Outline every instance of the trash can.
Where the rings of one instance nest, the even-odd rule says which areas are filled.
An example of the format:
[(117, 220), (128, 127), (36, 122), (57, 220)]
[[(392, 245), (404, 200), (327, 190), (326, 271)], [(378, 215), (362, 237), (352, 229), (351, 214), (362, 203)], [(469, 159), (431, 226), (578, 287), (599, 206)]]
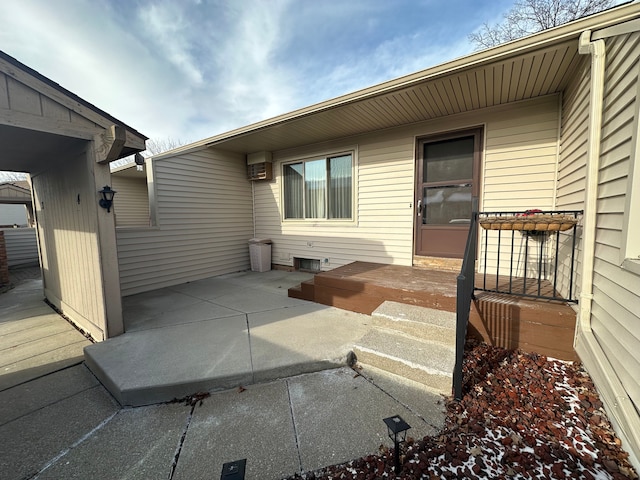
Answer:
[(249, 241), (250, 258), (251, 266), (251, 270), (255, 272), (263, 272), (271, 270), (271, 253), (272, 243), (271, 239), (252, 238)]

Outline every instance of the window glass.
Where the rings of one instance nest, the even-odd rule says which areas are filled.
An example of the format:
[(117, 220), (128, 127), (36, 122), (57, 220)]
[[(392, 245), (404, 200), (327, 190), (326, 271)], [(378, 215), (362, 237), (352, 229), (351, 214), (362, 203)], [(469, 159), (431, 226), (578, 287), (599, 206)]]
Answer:
[(473, 175), (474, 137), (460, 138), (424, 144), (424, 155), (425, 163), (423, 177), (423, 181), (431, 183), (438, 182), (444, 182), (452, 180), (471, 179)]
[(344, 219), (351, 218), (352, 202), (352, 164), (351, 155), (342, 155), (344, 156), (334, 157), (329, 159), (329, 218)]
[(303, 218), (303, 202), (304, 198), (303, 191), (304, 167), (303, 163), (292, 164), (284, 165), (284, 212), (285, 218)]
[(353, 158), (352, 154), (348, 154), (283, 165), (283, 185), (284, 219), (352, 219), (352, 205), (353, 187), (352, 164)]
[(326, 164), (326, 159), (309, 161), (304, 163), (305, 191), (305, 207), (305, 218), (326, 218), (326, 212), (325, 214), (327, 182), (326, 179), (327, 175)]

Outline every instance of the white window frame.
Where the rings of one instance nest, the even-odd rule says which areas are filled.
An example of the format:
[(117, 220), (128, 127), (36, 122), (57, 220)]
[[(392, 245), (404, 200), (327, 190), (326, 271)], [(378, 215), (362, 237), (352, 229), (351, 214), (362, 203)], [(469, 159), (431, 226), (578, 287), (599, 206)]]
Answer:
[(620, 256), (621, 264), (622, 268), (633, 272), (640, 275), (640, 228), (637, 226), (640, 225), (640, 107), (640, 82), (638, 82), (636, 97), (636, 103), (634, 123), (634, 129), (627, 186), (626, 199)]
[[(307, 155), (286, 157), (281, 160), (279, 169), (280, 183), (281, 187), (280, 190), (281, 220), (283, 224), (292, 225), (298, 224), (311, 225), (357, 225), (357, 198), (358, 194), (357, 190), (358, 154), (358, 148), (355, 146), (349, 148), (324, 151)], [(351, 207), (351, 218), (289, 218), (285, 218), (285, 191), (284, 170), (286, 165), (317, 160), (327, 160), (334, 157), (344, 156), (350, 154), (352, 158), (352, 165), (351, 180), (352, 184)]]

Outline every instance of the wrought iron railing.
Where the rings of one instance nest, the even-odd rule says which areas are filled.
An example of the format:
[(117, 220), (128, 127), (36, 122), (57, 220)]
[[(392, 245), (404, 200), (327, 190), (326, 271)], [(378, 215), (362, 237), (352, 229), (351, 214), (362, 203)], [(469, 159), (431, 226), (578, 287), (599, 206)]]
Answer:
[(582, 211), (537, 211), (522, 212), (478, 212), (478, 223), (483, 227), (481, 268), (482, 274), (482, 284), (477, 286), (475, 290), (534, 298), (563, 301), (577, 303), (574, 288), (574, 277), (576, 257), (577, 229), (578, 221)]
[(475, 261), (477, 256), (478, 208), (478, 201), (475, 197), (472, 202), (472, 214), (461, 271), (457, 278), (456, 323), (456, 357), (453, 375), (453, 382), (454, 398), (461, 401), (462, 395), (462, 368), (465, 342), (472, 300), (474, 295), (475, 279)]
[[(573, 286), (576, 257), (577, 227), (582, 211), (477, 212), (477, 199), (473, 198), (472, 216), (461, 271), (457, 278), (456, 331), (456, 357), (453, 375), (453, 391), (455, 400), (462, 400), (462, 369), (465, 342), (472, 302), (475, 290), (577, 303)], [(481, 268), (482, 272), (482, 286), (475, 287), (479, 224), (483, 227)], [(491, 273), (489, 263), (495, 264), (495, 273)], [(565, 296), (559, 295), (559, 289), (569, 293)], [(554, 241), (553, 245), (548, 245), (549, 238)], [(530, 242), (538, 242), (530, 249)], [(504, 249), (508, 247), (509, 251), (505, 256)], [(504, 247), (504, 236), (507, 241)], [(515, 253), (518, 249), (517, 261)], [(563, 283), (560, 289), (559, 281)]]

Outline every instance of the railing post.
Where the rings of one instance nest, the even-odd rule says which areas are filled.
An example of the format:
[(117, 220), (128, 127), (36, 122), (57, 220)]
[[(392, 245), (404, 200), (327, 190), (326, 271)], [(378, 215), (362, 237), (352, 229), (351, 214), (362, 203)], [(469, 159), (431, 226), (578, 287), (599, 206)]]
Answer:
[(462, 386), (463, 382), (462, 373), (462, 369), (464, 354), (464, 347), (466, 339), (467, 328), (473, 295), (475, 288), (475, 265), (477, 252), (478, 206), (478, 200), (476, 196), (472, 200), (472, 215), (462, 265), (461, 271), (457, 278), (456, 317), (456, 358), (453, 376), (453, 390), (454, 398), (458, 401), (462, 399)]
[(465, 299), (466, 295), (464, 295), (466, 276), (461, 272), (457, 278), (457, 292), (456, 311), (456, 358), (453, 376), (454, 392), (454, 398), (459, 401), (462, 397), (462, 366), (464, 354), (464, 348), (466, 337), (466, 323), (468, 320), (468, 309), (465, 308)]
[(577, 231), (577, 224), (574, 224), (572, 231), (573, 231), (572, 238), (572, 246), (571, 263), (570, 270), (569, 295), (569, 299), (573, 300), (573, 286), (574, 276), (575, 254), (575, 250)]

